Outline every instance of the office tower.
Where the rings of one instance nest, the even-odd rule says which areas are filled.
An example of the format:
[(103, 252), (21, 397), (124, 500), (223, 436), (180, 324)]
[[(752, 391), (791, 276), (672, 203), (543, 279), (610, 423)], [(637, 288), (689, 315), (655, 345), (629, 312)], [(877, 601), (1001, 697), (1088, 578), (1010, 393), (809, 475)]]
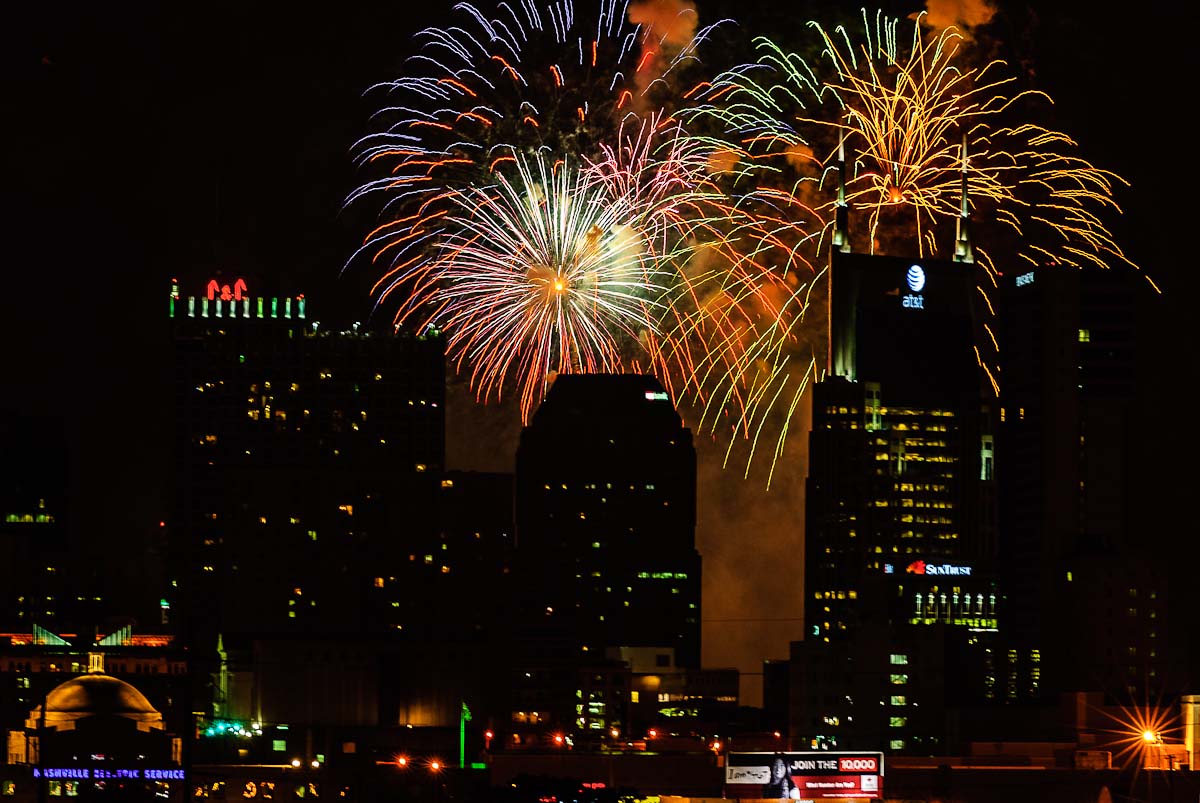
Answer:
[(27, 630), (36, 625), (49, 628), (74, 627), (79, 614), (89, 609), (82, 598), (81, 563), (69, 547), (65, 518), (68, 498), (66, 452), (59, 440), (50, 436), (45, 429), (25, 422), (6, 422), (0, 437), (0, 604), (0, 628), (7, 630)]
[(1167, 675), (1177, 644), (1169, 630), (1168, 581), (1171, 551), (1141, 534), (1145, 513), (1137, 508), (1137, 476), (1145, 459), (1138, 442), (1144, 412), (1138, 406), (1136, 366), (1136, 314), (1139, 294), (1150, 292), (1141, 277), (1124, 270), (1082, 272), (1054, 265), (1003, 276), (1003, 371), (1001, 444), (1004, 454), (1001, 517), (1006, 654), (1012, 657), (1004, 672), (1004, 699), (1016, 701), (1075, 691), (1103, 691), (1111, 702), (1129, 704), (1161, 697), (1173, 685), (1179, 692), (1183, 678)]
[(189, 297), (174, 281), (169, 302), (175, 399), (174, 499), (168, 534), (173, 553), (173, 578), (185, 641), (205, 651), (215, 650), (218, 635), (285, 633), (293, 634), (395, 632), (430, 615), (428, 604), (409, 584), (446, 564), (431, 520), (431, 499), (443, 464), (444, 368), (442, 337), (434, 330), (417, 337), (398, 334), (389, 326), (331, 328), (315, 320), (305, 296), (262, 296), (252, 279), (213, 280)]
[[(991, 683), (989, 638), (997, 630), (996, 590), (992, 573), (995, 548), (994, 325), (987, 302), (977, 286), (982, 270), (970, 262), (954, 263), (834, 252), (831, 267), (830, 363), (828, 376), (814, 387), (806, 508), (805, 581), (805, 641), (792, 643), (792, 737), (798, 746), (925, 752), (939, 749), (945, 733), (942, 709), (959, 698), (987, 694)], [(978, 670), (958, 675), (949, 670), (949, 656), (978, 665)]]
[(637, 375), (565, 375), (558, 377), (521, 436), (516, 465), (517, 558), (525, 569), (532, 568), (530, 595), (543, 618), (554, 624), (563, 623), (577, 640), (579, 650), (601, 657), (609, 647), (650, 646), (674, 648), (676, 664), (693, 668), (699, 664), (700, 558), (695, 549), (696, 465), (692, 439), (662, 386), (652, 377)]

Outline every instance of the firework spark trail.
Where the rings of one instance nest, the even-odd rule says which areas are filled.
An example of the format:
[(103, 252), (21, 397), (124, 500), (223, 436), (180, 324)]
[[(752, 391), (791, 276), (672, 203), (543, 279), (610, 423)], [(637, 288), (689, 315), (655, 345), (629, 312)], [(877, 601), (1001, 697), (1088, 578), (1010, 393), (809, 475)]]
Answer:
[(384, 95), (386, 103), (374, 116), (385, 128), (362, 139), (353, 147), (359, 166), (390, 165), (387, 174), (368, 180), (351, 194), (348, 204), (374, 194), (385, 194), (389, 205), (408, 205), (414, 200), (437, 195), (439, 188), (488, 179), (498, 165), (511, 164), (517, 153), (549, 148), (554, 154), (591, 157), (633, 103), (662, 85), (676, 69), (695, 60), (695, 48), (716, 25), (694, 33), (690, 41), (681, 41), (678, 26), (628, 23), (629, 6), (620, 0), (601, 0), (594, 24), (576, 16), (573, 2), (498, 4), (494, 20), (467, 2), (453, 8), (467, 18), (460, 25), (427, 29), (416, 35), (420, 52), (409, 60), (410, 75), (369, 87), (368, 96)]
[(356, 161), (369, 177), (348, 198), (347, 205), (379, 198), (383, 223), (369, 233), (350, 263), (368, 255), (377, 278), (372, 291), (377, 303), (395, 302), (397, 326), (436, 326), (446, 334), (448, 359), (468, 376), (479, 401), (497, 399), (513, 382), (526, 420), (555, 373), (642, 371), (655, 374), (678, 401), (688, 398), (703, 411), (700, 426), (757, 441), (778, 399), (795, 405), (791, 347), (798, 341), (794, 328), (807, 303), (813, 238), (822, 236), (823, 222), (817, 212), (787, 191), (738, 181), (748, 177), (735, 152), (728, 171), (721, 167), (721, 142), (691, 135), (672, 109), (692, 103), (687, 93), (674, 93), (675, 72), (696, 58), (696, 48), (716, 25), (696, 31), (693, 7), (685, 0), (628, 5), (620, 0), (601, 0), (597, 17), (586, 23), (570, 2), (499, 4), (493, 17), (468, 4), (456, 5), (460, 25), (425, 30), (407, 76), (369, 89), (387, 99), (373, 120), (382, 128), (355, 144)]
[[(1009, 92), (1016, 79), (1005, 73), (1006, 64), (996, 59), (979, 68), (967, 64), (962, 32), (952, 26), (929, 34), (919, 16), (906, 43), (898, 20), (877, 14), (873, 25), (864, 11), (862, 42), (855, 43), (846, 29), (825, 30), (818, 22), (809, 22), (824, 44), (820, 62), (813, 65), (766, 39), (758, 39), (759, 61), (719, 76), (701, 95), (703, 102), (691, 113), (720, 117), (752, 158), (780, 157), (816, 141), (841, 144), (856, 157), (843, 200), (852, 208), (866, 210), (872, 251), (884, 225), (912, 234), (919, 254), (935, 255), (960, 212), (964, 171), (974, 220), (986, 226), (994, 221), (1009, 230), (1008, 236), (980, 237), (980, 241), (1003, 241), (1013, 253), (1004, 252), (1005, 266), (1022, 270), (1017, 263), (1107, 267), (1114, 262), (1130, 263), (1102, 219), (1106, 212), (1119, 212), (1113, 198), (1113, 188), (1124, 180), (1071, 153), (1077, 144), (1067, 136), (1029, 121), (1009, 122), (1029, 100), (1051, 100), (1037, 91)], [(986, 247), (976, 249), (977, 260), (994, 276), (998, 268)], [(828, 218), (837, 201), (827, 195), (820, 209)]]
[(669, 278), (650, 242), (666, 235), (653, 231), (643, 236), (642, 209), (632, 197), (611, 195), (579, 166), (563, 165), (556, 170), (539, 156), (528, 162), (522, 157), (517, 159), (517, 181), (501, 176), (494, 186), (449, 192), (447, 199), (451, 209), (433, 257), (422, 266), (430, 292), (411, 295), (402, 307), (399, 322), (413, 315), (427, 314), (422, 324), (436, 322), (446, 331), (448, 352), (457, 363), (471, 365), (472, 383), (484, 399), (501, 392), (506, 378), (515, 374), (526, 414), (540, 399), (550, 372), (621, 370), (622, 338), (635, 341), (642, 330), (654, 330), (658, 300)]

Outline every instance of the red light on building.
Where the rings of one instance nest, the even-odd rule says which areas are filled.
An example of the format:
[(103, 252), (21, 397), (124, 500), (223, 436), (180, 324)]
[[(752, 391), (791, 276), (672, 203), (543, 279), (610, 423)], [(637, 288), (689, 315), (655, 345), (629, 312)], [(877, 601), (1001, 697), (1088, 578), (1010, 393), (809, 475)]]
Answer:
[(218, 298), (223, 301), (241, 301), (247, 292), (247, 286), (243, 279), (240, 278), (236, 280), (232, 286), (219, 284), (216, 279), (210, 280), (206, 288), (207, 293), (207, 297), (210, 301)]

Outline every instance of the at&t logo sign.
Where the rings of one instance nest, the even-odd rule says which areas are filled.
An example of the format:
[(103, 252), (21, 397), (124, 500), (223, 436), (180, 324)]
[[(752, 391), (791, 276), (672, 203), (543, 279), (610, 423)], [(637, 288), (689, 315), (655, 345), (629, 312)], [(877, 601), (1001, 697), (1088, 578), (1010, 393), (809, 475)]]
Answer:
[(914, 264), (908, 270), (905, 278), (911, 292), (902, 297), (902, 307), (916, 309), (924, 309), (924, 298), (921, 293), (926, 283), (926, 275), (924, 269), (919, 265)]

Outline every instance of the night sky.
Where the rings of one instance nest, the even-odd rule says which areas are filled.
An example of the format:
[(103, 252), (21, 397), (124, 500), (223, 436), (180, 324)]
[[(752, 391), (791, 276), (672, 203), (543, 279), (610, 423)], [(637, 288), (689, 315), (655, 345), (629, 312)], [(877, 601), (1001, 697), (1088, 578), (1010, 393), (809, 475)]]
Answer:
[[(449, 2), (365, 4), (119, 3), (22, 3), (5, 8), (2, 32), (3, 177), (4, 283), (0, 312), (4, 377), (0, 413), (8, 458), (19, 442), (37, 444), (37, 460), (65, 466), (70, 480), (72, 529), (103, 565), (121, 571), (115, 551), (164, 518), (167, 490), (159, 479), (168, 432), (166, 294), (170, 277), (253, 274), (285, 290), (306, 293), (317, 307), (351, 321), (371, 314), (362, 272), (340, 271), (371, 219), (338, 211), (356, 179), (349, 153), (354, 140), (368, 131), (367, 86), (399, 75), (417, 26), (446, 19)], [(1055, 126), (1077, 138), (1084, 156), (1130, 181), (1117, 198), (1127, 214), (1113, 225), (1128, 253), (1165, 291), (1143, 304), (1141, 375), (1146, 410), (1142, 499), (1149, 531), (1170, 534), (1181, 530), (1183, 482), (1165, 460), (1187, 404), (1176, 383), (1194, 369), (1193, 337), (1184, 329), (1195, 290), (1193, 240), (1195, 198), (1188, 124), (1181, 120), (1195, 95), (1193, 67), (1184, 64), (1184, 34), (1192, 28), (1179, 4), (1128, 5), (1119, 17), (1103, 4), (1043, 1), (1002, 5), (992, 30), (1021, 56), (1037, 85), (1057, 100)], [(701, 439), (701, 526), (697, 542), (705, 561), (705, 663), (756, 672), (762, 657), (786, 657), (787, 641), (800, 633), (798, 522), (803, 472), (797, 458), (784, 464), (772, 491), (764, 493), (764, 477), (719, 468), (720, 449)], [(509, 470), (518, 427), (510, 409), (479, 412), (459, 386), (451, 395), (448, 447), (451, 467)], [(810, 16), (803, 3), (722, 3), (698, 3), (702, 24), (737, 8), (744, 24), (796, 24)], [(732, 526), (754, 533), (754, 542), (729, 540)], [(920, 8), (889, 3), (888, 10)]]

